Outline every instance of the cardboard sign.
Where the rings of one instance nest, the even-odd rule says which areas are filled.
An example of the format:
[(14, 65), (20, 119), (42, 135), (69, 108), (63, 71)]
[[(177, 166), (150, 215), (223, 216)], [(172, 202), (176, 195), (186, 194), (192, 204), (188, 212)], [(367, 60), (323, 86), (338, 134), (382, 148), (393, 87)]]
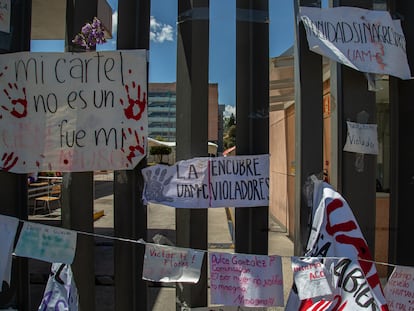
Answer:
[(366, 10), (361, 8), (340, 6), (332, 8), (324, 8), (300, 7), (300, 17), (304, 25), (310, 50), (359, 71), (380, 74), (387, 74), (404, 79), (410, 79), (411, 75), (406, 53), (406, 43), (399, 19), (393, 21), (388, 11), (380, 11)]
[(148, 167), (142, 170), (145, 182), (143, 197), (144, 202), (152, 202), (180, 208), (194, 208), (225, 207), (232, 206), (241, 207), (264, 206), (268, 205), (269, 195), (269, 155), (253, 155), (249, 156), (237, 156), (206, 158), (201, 157), (177, 162), (174, 166), (158, 165)]
[(146, 50), (71, 53), (33, 53), (25, 52), (0, 55), (0, 169), (16, 173), (27, 173), (43, 171), (58, 171), (65, 172), (133, 169), (146, 154), (147, 118)]

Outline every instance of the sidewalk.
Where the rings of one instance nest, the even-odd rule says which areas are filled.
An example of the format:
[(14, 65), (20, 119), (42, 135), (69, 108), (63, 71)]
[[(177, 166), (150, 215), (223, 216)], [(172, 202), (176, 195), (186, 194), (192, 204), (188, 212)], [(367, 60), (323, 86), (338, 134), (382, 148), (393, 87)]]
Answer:
[[(96, 310), (105, 311), (114, 310), (114, 293), (113, 240), (100, 237), (96, 239), (95, 263), (96, 287)], [(94, 221), (96, 234), (113, 236), (113, 206), (112, 181), (112, 174), (95, 175), (95, 187), (96, 191), (94, 207), (95, 213), (103, 211), (103, 216)], [(234, 252), (231, 230), (227, 218), (225, 208), (210, 208), (208, 212), (208, 235), (209, 251), (226, 252)], [(285, 299), (285, 304), (292, 282), (292, 275), (289, 256), (293, 256), (293, 243), (275, 222), (270, 222), (269, 227), (269, 255), (278, 255), (282, 256)], [(175, 208), (156, 204), (149, 204), (148, 209), (148, 233), (147, 242), (153, 242), (152, 238), (157, 234), (161, 234), (175, 243)], [(156, 287), (151, 284), (148, 289), (148, 311), (176, 311), (175, 287), (172, 285)], [(50, 265), (47, 263), (41, 263), (37, 262), (32, 273), (40, 279), (42, 272), (48, 274)], [(31, 284), (31, 289), (41, 293), (45, 285), (41, 284)], [(49, 219), (60, 219), (60, 210), (56, 210)], [(270, 308), (267, 310), (284, 310), (284, 308)]]

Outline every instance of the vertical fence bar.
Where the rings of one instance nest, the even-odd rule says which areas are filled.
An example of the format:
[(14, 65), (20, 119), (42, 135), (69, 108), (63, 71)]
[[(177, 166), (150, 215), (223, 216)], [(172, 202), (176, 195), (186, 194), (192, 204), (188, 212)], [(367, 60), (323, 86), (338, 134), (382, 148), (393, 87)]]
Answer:
[[(208, 155), (208, 85), (209, 47), (209, 0), (178, 0), (178, 25), (177, 56), (177, 83), (176, 100), (177, 104), (176, 113), (176, 139), (177, 143), (176, 154), (177, 160), (191, 159), (192, 157)], [(178, 246), (200, 249), (207, 249), (207, 209), (176, 209), (176, 238)], [(207, 306), (207, 267), (204, 259), (199, 282), (193, 285), (184, 284), (176, 289), (177, 301), (177, 310), (181, 310), (181, 305), (192, 307), (200, 307)]]
[[(295, 154), (295, 211), (294, 230), (295, 234), (294, 247), (294, 253), (297, 255), (303, 255), (309, 232), (309, 218), (310, 210), (307, 199), (304, 195), (302, 189), (308, 177), (313, 174), (318, 174), (322, 172), (323, 167), (323, 78), (322, 57), (319, 55), (309, 50), (305, 30), (302, 23), (296, 17), (295, 64), (295, 138), (296, 143)], [(305, 6), (314, 5), (316, 1), (310, 0), (299, 0), (295, 2), (295, 17), (299, 11), (299, 6)], [(320, 7), (320, 2), (316, 3)]]
[[(31, 13), (32, 0), (22, 0), (20, 1), (12, 1), (10, 11), (11, 15), (10, 24), (10, 34), (0, 32), (0, 54), (23, 51), (30, 51)], [(0, 196), (1, 200), (0, 213), (6, 215), (18, 218), (22, 220), (27, 220), (28, 216), (27, 185), (27, 175), (10, 173), (5, 171), (0, 171)], [(21, 310), (30, 310), (30, 293), (29, 278), (28, 259), (21, 257), (13, 257), (11, 281), (10, 287), (4, 283), (0, 292), (0, 308), (5, 308), (12, 307)]]
[[(93, 172), (64, 173), (62, 183), (62, 226), (69, 229), (92, 233), (94, 230), (93, 208), (94, 204), (94, 187)], [(82, 310), (95, 310), (95, 242), (93, 236), (78, 235), (76, 253), (72, 267), (78, 290), (79, 296), (79, 305)], [(73, 52), (74, 48), (71, 41), (87, 21), (91, 21), (97, 14), (97, 8), (98, 4), (97, 0), (87, 1), (81, 1), (67, 0), (66, 27), (66, 49)]]
[[(132, 170), (114, 171), (114, 227), (115, 236), (137, 240), (141, 238), (147, 239), (147, 206), (141, 201), (144, 185), (141, 170), (146, 167), (146, 157)], [(147, 289), (147, 283), (142, 278), (142, 270), (145, 250), (143, 245), (116, 241), (114, 245), (115, 294), (115, 309), (120, 311), (129, 310), (147, 310), (148, 306)], [(144, 49), (149, 50), (150, 1), (151, 0), (118, 0), (118, 10), (117, 49)]]
[[(269, 35), (268, 12), (268, 0), (236, 0), (236, 116), (237, 131), (236, 138), (236, 154), (241, 155), (269, 154)], [(237, 252), (245, 253), (268, 254), (268, 206), (250, 208), (236, 208), (235, 216), (235, 247)]]

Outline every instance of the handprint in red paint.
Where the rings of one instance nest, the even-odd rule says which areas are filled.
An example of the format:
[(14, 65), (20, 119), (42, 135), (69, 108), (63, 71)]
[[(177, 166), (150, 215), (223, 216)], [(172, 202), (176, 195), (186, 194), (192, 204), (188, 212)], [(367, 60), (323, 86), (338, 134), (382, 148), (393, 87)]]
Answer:
[(22, 118), (27, 116), (27, 108), (28, 102), (27, 104), (26, 89), (22, 88), (23, 95), (24, 96), (13, 99), (11, 95), (11, 91), (12, 92), (16, 93), (20, 91), (16, 83), (12, 84), (13, 83), (8, 83), (8, 85), (9, 89), (4, 89), (3, 91), (6, 95), (10, 101), (13, 106), (11, 110), (10, 109), (10, 108), (4, 105), (0, 106), (5, 110), (10, 112), (10, 114), (17, 118)]
[[(147, 102), (146, 97), (146, 92), (143, 92), (142, 100), (141, 97), (141, 86), (136, 84), (135, 82), (132, 82), (132, 89), (138, 88), (137, 89), (137, 97), (136, 99), (132, 98), (130, 93), (129, 86), (130, 85), (125, 85), (125, 89), (127, 93), (128, 99), (128, 105), (124, 110), (125, 115), (127, 119), (133, 119), (137, 121), (141, 119), (142, 115), (145, 110)], [(124, 105), (124, 101), (120, 98), (121, 105)]]
[(10, 153), (11, 154), (4, 153), (2, 157), (2, 167), (1, 167), (4, 171), (8, 171), (13, 167), (15, 166), (19, 158), (17, 158), (19, 157), (14, 155), (14, 152)]
[(129, 135), (134, 135), (137, 144), (136, 145), (132, 145), (128, 147), (129, 151), (127, 158), (130, 163), (133, 163), (132, 159), (135, 157), (136, 157), (135, 151), (137, 151), (142, 154), (146, 153), (145, 152), (145, 147), (144, 149), (145, 144), (145, 140), (143, 136), (141, 143), (140, 140), (140, 139), (136, 130), (132, 131), (131, 127), (130, 129), (129, 127), (128, 130)]

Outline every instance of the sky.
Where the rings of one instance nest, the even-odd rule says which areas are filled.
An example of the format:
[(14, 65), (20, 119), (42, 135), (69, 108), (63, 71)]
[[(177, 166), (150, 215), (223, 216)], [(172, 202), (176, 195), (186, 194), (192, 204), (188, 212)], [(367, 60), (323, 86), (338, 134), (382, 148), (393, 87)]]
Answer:
[[(209, 82), (218, 83), (219, 103), (226, 106), (225, 116), (235, 112), (236, 96), (236, 57), (235, 40), (236, 22), (235, 18), (236, 0), (210, 0), (210, 22), (209, 77)], [(149, 82), (176, 82), (177, 16), (178, 7), (177, 0), (151, 0), (151, 15), (149, 63)], [(291, 47), (294, 42), (294, 27), (293, 0), (269, 0), (269, 56), (274, 57), (278, 56)], [(116, 49), (117, 0), (107, 0), (113, 10), (113, 29), (114, 39), (110, 40), (105, 44), (97, 47), (97, 50), (112, 50)], [(43, 42), (32, 42), (32, 51), (63, 51), (64, 47), (63, 41), (48, 41), (47, 45)]]

